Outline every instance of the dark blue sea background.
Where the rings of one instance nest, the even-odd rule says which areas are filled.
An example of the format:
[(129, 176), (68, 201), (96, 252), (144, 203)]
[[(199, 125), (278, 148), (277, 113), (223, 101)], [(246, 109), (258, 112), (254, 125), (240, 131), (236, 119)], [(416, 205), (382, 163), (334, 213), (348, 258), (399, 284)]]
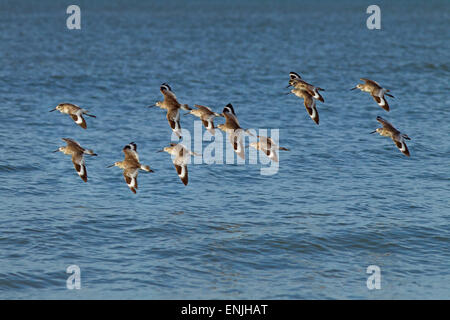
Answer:
[[(449, 87), (450, 65), (450, 2), (444, 1), (250, 1), (0, 1), (0, 299), (426, 299), (433, 298), (450, 299), (450, 110)], [(159, 85), (167, 81), (182, 103), (207, 105), (219, 113), (231, 101), (243, 128), (279, 129), (279, 143), (291, 151), (281, 151), (278, 173), (268, 176), (260, 175), (261, 164), (190, 164), (188, 186), (182, 184), (167, 153), (156, 153), (171, 142), (171, 132), (163, 110), (145, 108), (161, 98)], [(290, 70), (298, 72), (307, 81), (323, 88), (324, 103), (317, 102), (321, 125), (317, 126), (308, 116), (302, 100), (285, 92)], [(105, 167), (123, 159), (122, 147), (133, 141), (137, 143), (141, 162), (152, 166), (154, 173), (140, 172), (138, 194), (130, 192), (119, 169)], [(63, 144), (66, 136), (95, 151), (99, 157), (87, 157), (88, 184), (78, 178), (69, 156), (51, 152)], [(364, 76), (391, 90), (390, 113), (381, 109), (367, 93), (349, 90)], [(412, 157), (405, 157), (389, 138), (368, 134), (379, 126), (378, 114), (413, 139), (407, 142)], [(66, 115), (49, 111), (62, 101), (78, 104), (98, 118), (87, 118), (88, 130), (83, 130)], [(73, 3), (81, 7), (81, 30), (68, 30), (66, 8)], [(368, 30), (366, 7), (376, 3), (381, 9), (381, 30)], [(78, 265), (81, 271), (81, 290), (66, 289), (67, 266)], [(381, 289), (369, 290), (366, 284), (370, 264), (381, 269)], [(193, 132), (195, 117), (181, 115), (181, 126)]]

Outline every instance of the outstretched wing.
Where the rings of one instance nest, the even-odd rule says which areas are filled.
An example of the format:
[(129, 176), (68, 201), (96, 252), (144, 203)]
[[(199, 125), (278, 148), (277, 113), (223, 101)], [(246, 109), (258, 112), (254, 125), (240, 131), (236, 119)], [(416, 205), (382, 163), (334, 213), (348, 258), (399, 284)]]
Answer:
[(85, 149), (83, 148), (82, 148), (80, 144), (74, 140), (69, 138), (62, 138), (62, 140), (66, 142), (68, 147), (70, 147), (79, 149), (83, 151)]
[(289, 75), (291, 80), (296, 79), (301, 79), (301, 77), (298, 73), (294, 72), (290, 72)]
[(403, 141), (394, 140), (395, 143), (398, 149), (404, 154), (409, 157), (410, 155), (409, 151), (405, 142)]
[(399, 133), (399, 132), (391, 123), (379, 116), (376, 117), (377, 121), (381, 123), (383, 126), (385, 128), (395, 134), (395, 133)]
[(385, 95), (376, 95), (372, 94), (373, 99), (375, 100), (377, 104), (385, 110), (388, 111), (390, 110), (388, 103), (384, 96)]
[(277, 153), (275, 149), (273, 148), (269, 149), (267, 149), (266, 153), (269, 158), (270, 159), (275, 162), (279, 162)]
[(261, 149), (267, 156), (270, 159), (275, 162), (278, 162), (278, 156), (275, 148), (273, 147), (269, 147), (269, 145), (267, 145), (261, 144)]
[(176, 134), (179, 137), (181, 137), (181, 129), (180, 120), (179, 109), (170, 109), (172, 110), (168, 110), (166, 117), (171, 128)]
[(318, 112), (316, 108), (316, 103), (312, 96), (308, 95), (304, 97), (304, 105), (308, 113), (308, 114), (314, 122), (318, 125), (319, 123), (319, 116)]
[(321, 88), (315, 87), (314, 86), (313, 93), (314, 93), (313, 97), (318, 100), (322, 102), (324, 102), (324, 99), (322, 95), (318, 92)]
[(211, 108), (207, 107), (208, 106), (196, 105), (195, 103), (194, 107), (199, 108), (197, 109), (203, 110), (207, 113), (212, 113), (212, 112)]
[(87, 127), (86, 121), (80, 113), (75, 113), (77, 114), (70, 114), (71, 117), (75, 122), (77, 124), (84, 129), (88, 128)]
[(378, 87), (381, 88), (381, 86), (375, 81), (365, 78), (360, 78), (360, 80), (365, 82), (365, 83), (373, 85)]
[(234, 114), (230, 113), (227, 112), (226, 114), (225, 112), (223, 113), (226, 120), (225, 126), (228, 128), (235, 129), (241, 128), (239, 122), (237, 118)]
[(188, 171), (187, 166), (188, 165), (179, 163), (181, 164), (174, 163), (175, 168), (177, 172), (177, 173), (184, 185), (187, 185), (188, 183)]
[(233, 106), (229, 103), (224, 108), (222, 113), (226, 119), (226, 126), (228, 126), (230, 128), (240, 128), (240, 125)]
[(136, 189), (138, 188), (137, 177), (138, 173), (138, 169), (134, 168), (136, 169), (127, 169), (123, 171), (123, 174), (126, 182), (131, 191), (136, 194)]
[(136, 144), (132, 142), (124, 147), (123, 150), (123, 151), (125, 155), (125, 161), (134, 161), (139, 162), (139, 157), (137, 151), (137, 146)]
[(84, 157), (83, 154), (75, 153), (72, 157), (72, 161), (76, 170), (78, 174), (84, 182), (87, 182), (87, 171), (85, 165)]
[(272, 146), (273, 142), (273, 140), (272, 139), (265, 136), (261, 136), (260, 135), (256, 136), (259, 138), (260, 145), (265, 147), (266, 148), (270, 148)]
[(164, 103), (174, 108), (178, 108), (180, 107), (180, 103), (179, 103), (175, 94), (171, 91), (165, 90), (166, 91), (161, 90), (162, 93), (164, 97)]
[(233, 132), (229, 134), (229, 139), (232, 146), (237, 155), (243, 159), (245, 159), (245, 152), (242, 133), (243, 133), (242, 129), (238, 129), (233, 131)]
[(202, 121), (202, 122), (205, 128), (213, 135), (215, 134), (215, 130), (213, 129), (215, 129), (214, 125), (213, 120), (207, 119), (203, 120)]

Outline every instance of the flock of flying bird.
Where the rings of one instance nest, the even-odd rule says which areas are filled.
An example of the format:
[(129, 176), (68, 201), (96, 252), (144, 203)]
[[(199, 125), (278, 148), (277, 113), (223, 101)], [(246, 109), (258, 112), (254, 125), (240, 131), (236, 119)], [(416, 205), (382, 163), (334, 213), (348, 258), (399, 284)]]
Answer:
[[(231, 104), (226, 105), (221, 113), (216, 113), (206, 106), (196, 105), (192, 109), (186, 104), (180, 104), (168, 83), (164, 83), (159, 87), (164, 99), (149, 107), (157, 107), (167, 110), (166, 117), (173, 132), (181, 139), (180, 109), (187, 110), (188, 113), (200, 118), (205, 128), (214, 135), (217, 128), (227, 133), (234, 150), (239, 157), (245, 159), (245, 151), (243, 141), (243, 134), (254, 135), (248, 130), (241, 127), (233, 107)], [(292, 87), (289, 93), (303, 99), (308, 114), (315, 123), (319, 125), (319, 114), (316, 107), (316, 100), (324, 102), (324, 97), (318, 92), (325, 90), (308, 83), (302, 79), (300, 75), (294, 72), (289, 72), (290, 79), (287, 88)], [(137, 178), (139, 170), (143, 170), (147, 172), (155, 172), (147, 165), (140, 164), (136, 143), (132, 142), (123, 147), (125, 157), (123, 161), (116, 162), (108, 167), (116, 166), (122, 169), (125, 180), (131, 191), (135, 194), (138, 187)], [(83, 181), (87, 182), (87, 173), (84, 155), (98, 156), (92, 150), (83, 148), (77, 141), (67, 138), (63, 138), (67, 145), (59, 148), (53, 152), (60, 152), (72, 156), (72, 161), (77, 172)], [(187, 164), (190, 156), (201, 156), (189, 150), (181, 144), (172, 143), (158, 152), (166, 152), (174, 156), (173, 161), (177, 173), (184, 185), (188, 185), (188, 175)], [(404, 140), (411, 140), (408, 136), (402, 133), (379, 115), (376, 120), (382, 124), (382, 128), (378, 128), (370, 133), (378, 133), (383, 136), (390, 137), (403, 154), (411, 156)], [(385, 95), (392, 97), (389, 90), (382, 87), (376, 82), (372, 80), (361, 78), (364, 84), (359, 84), (350, 90), (359, 89), (370, 94), (379, 106), (389, 112), (389, 106)], [(69, 114), (76, 124), (86, 130), (87, 125), (83, 115), (95, 118), (89, 111), (71, 103), (62, 103), (49, 112), (57, 110), (64, 114)], [(263, 152), (273, 161), (278, 162), (277, 150), (283, 150), (288, 151), (289, 149), (278, 146), (271, 138), (257, 135), (259, 141), (250, 143), (249, 146)], [(225, 117), (225, 123), (214, 126), (215, 117)]]

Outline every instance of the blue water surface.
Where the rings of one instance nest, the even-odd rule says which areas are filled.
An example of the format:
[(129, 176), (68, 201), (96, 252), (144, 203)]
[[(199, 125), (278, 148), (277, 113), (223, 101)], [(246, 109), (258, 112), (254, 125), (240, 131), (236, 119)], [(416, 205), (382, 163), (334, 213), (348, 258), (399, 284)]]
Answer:
[[(81, 30), (66, 29), (68, 1), (0, 1), (0, 148), (0, 299), (407, 299), (450, 298), (450, 166), (450, 110), (449, 87), (450, 63), (449, 1), (380, 1), (382, 30), (369, 30), (366, 25), (368, 1), (77, 1), (81, 9)], [(261, 176), (261, 164), (205, 164), (189, 165), (189, 186), (181, 184), (168, 154), (155, 152), (170, 143), (171, 131), (162, 110), (144, 108), (162, 98), (158, 86), (167, 81), (182, 103), (207, 105), (219, 112), (231, 101), (243, 128), (279, 129), (280, 144), (291, 151), (281, 151), (278, 174)], [(324, 88), (325, 103), (316, 104), (321, 118), (319, 127), (309, 118), (300, 98), (285, 94), (289, 71), (299, 72), (305, 80)], [(138, 194), (130, 193), (119, 169), (105, 167), (123, 159), (122, 147), (132, 141), (137, 143), (141, 161), (155, 169), (155, 173), (140, 173)], [(71, 137), (100, 156), (86, 159), (89, 181), (85, 184), (75, 172), (69, 156), (51, 152), (63, 144), (62, 137)], [(379, 126), (376, 117), (381, 115), (413, 139), (407, 142), (412, 157), (405, 157), (388, 138), (368, 134)], [(349, 90), (363, 77), (373, 79), (392, 91), (389, 113), (380, 108), (367, 93)], [(61, 102), (71, 102), (90, 110), (97, 118), (87, 118), (88, 130), (78, 127), (66, 114), (47, 112)], [(77, 264), (81, 271), (81, 290), (66, 289), (66, 267)], [(381, 289), (369, 290), (366, 284), (369, 264), (381, 268)], [(182, 127), (194, 132), (194, 116), (181, 116)]]

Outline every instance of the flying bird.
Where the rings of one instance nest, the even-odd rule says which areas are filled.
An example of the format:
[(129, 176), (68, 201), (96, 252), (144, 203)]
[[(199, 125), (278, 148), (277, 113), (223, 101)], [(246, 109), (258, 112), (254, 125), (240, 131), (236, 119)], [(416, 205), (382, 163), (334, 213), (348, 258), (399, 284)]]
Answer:
[(272, 161), (276, 162), (280, 161), (278, 159), (277, 150), (280, 150), (289, 151), (289, 149), (282, 147), (278, 146), (271, 138), (263, 136), (258, 135), (259, 141), (257, 142), (252, 142), (248, 145), (256, 149), (256, 150), (260, 150), (264, 152)]
[(291, 86), (298, 89), (302, 89), (307, 91), (313, 98), (322, 102), (324, 102), (324, 98), (322, 96), (319, 92), (320, 91), (326, 91), (323, 89), (310, 84), (303, 80), (299, 74), (295, 72), (290, 72), (289, 76), (290, 76), (289, 84), (287, 88), (291, 87)]
[(390, 90), (383, 88), (376, 82), (372, 80), (364, 78), (359, 78), (366, 83), (363, 84), (356, 84), (358, 85), (350, 90), (360, 89), (361, 91), (370, 93), (370, 94), (379, 106), (385, 110), (389, 112), (390, 108), (386, 99), (384, 96), (385, 95), (389, 96), (393, 98), (395, 97), (387, 92), (390, 92)]
[(166, 147), (158, 152), (166, 152), (174, 156), (173, 161), (177, 173), (184, 185), (188, 185), (188, 171), (187, 166), (189, 159), (190, 155), (197, 156), (201, 155), (189, 150), (184, 146), (180, 144), (171, 143), (170, 146)]
[(187, 114), (191, 114), (201, 119), (204, 126), (213, 136), (215, 134), (214, 119), (216, 117), (223, 117), (223, 115), (212, 111), (210, 107), (199, 105), (194, 105), (195, 109), (190, 110)]
[(394, 142), (399, 150), (404, 154), (409, 157), (410, 153), (407, 146), (405, 142), (405, 138), (407, 140), (411, 140), (407, 135), (402, 133), (396, 129), (393, 125), (378, 115), (377, 120), (384, 126), (381, 128), (377, 128), (375, 131), (371, 132), (372, 134), (377, 132), (378, 133), (382, 136), (390, 137)]
[(140, 163), (139, 156), (137, 152), (137, 145), (133, 142), (130, 143), (123, 148), (123, 150), (125, 157), (124, 161), (116, 162), (112, 165), (107, 167), (112, 167), (116, 166), (123, 169), (123, 175), (126, 182), (131, 191), (136, 194), (137, 188), (138, 190), (138, 185), (137, 178), (139, 170), (143, 170), (147, 172), (155, 172), (147, 165), (143, 165)]
[(245, 151), (243, 141), (243, 134), (244, 132), (252, 136), (254, 135), (248, 131), (250, 130), (241, 128), (237, 117), (234, 110), (233, 106), (229, 102), (229, 104), (225, 106), (222, 113), (226, 120), (225, 124), (220, 124), (216, 127), (229, 134), (229, 140), (233, 147), (233, 148), (237, 155), (243, 159), (245, 159)]
[(96, 116), (88, 113), (89, 111), (85, 109), (83, 109), (78, 106), (74, 104), (68, 103), (60, 103), (53, 109), (48, 112), (52, 112), (57, 110), (64, 114), (69, 114), (71, 117), (75, 122), (77, 124), (84, 129), (88, 128), (86, 122), (82, 115), (86, 115), (90, 117), (96, 118)]
[(302, 88), (296, 88), (294, 87), (288, 94), (292, 93), (298, 97), (303, 99), (304, 101), (304, 105), (306, 109), (308, 114), (314, 122), (318, 125), (319, 125), (319, 114), (316, 107), (316, 101), (310, 91), (307, 90)]
[(98, 156), (92, 150), (83, 148), (79, 143), (74, 140), (67, 138), (62, 138), (62, 140), (66, 142), (67, 145), (59, 148), (52, 152), (61, 152), (72, 156), (72, 161), (76, 170), (78, 174), (84, 182), (87, 182), (87, 171), (85, 166), (85, 162), (84, 155), (85, 154), (93, 156)]
[(148, 107), (156, 107), (167, 110), (166, 117), (171, 128), (176, 135), (181, 139), (181, 135), (180, 116), (179, 111), (180, 109), (187, 110), (193, 110), (186, 104), (180, 104), (177, 99), (171, 88), (167, 83), (163, 83), (160, 87), (160, 90), (163, 95), (164, 99), (163, 101), (158, 101), (153, 105)]

